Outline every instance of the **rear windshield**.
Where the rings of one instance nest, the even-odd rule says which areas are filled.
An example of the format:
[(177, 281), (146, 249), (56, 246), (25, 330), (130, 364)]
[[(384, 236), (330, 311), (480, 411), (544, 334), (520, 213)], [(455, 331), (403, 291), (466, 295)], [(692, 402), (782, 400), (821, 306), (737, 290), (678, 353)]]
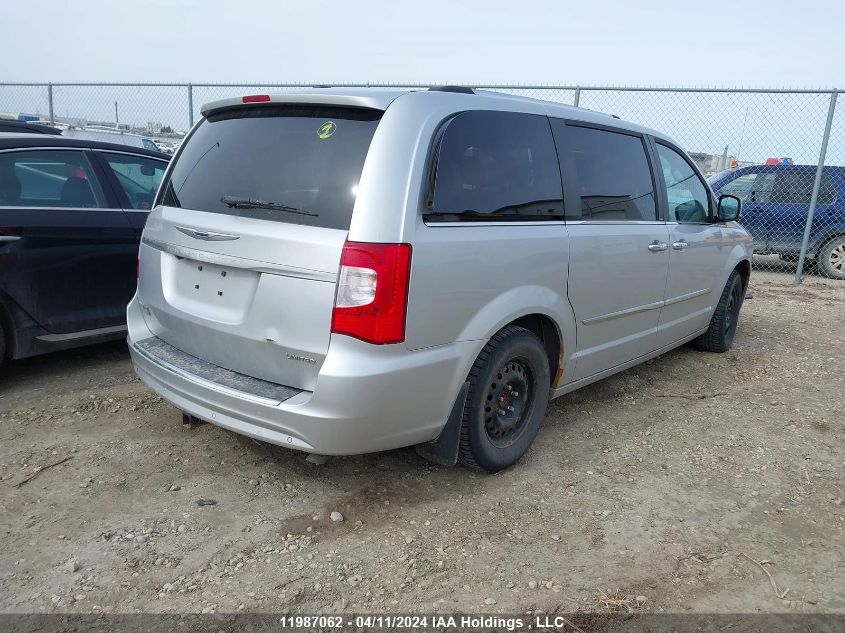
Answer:
[(289, 106), (260, 106), (228, 110), (211, 115), (196, 128), (182, 150), (163, 189), (160, 204), (225, 214), (329, 228), (348, 229), (364, 161), (382, 112), (366, 109)]

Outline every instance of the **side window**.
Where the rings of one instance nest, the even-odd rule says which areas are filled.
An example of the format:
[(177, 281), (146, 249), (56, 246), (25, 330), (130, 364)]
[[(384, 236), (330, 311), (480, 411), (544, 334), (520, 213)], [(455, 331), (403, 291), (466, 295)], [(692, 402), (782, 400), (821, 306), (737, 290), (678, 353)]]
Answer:
[[(796, 204), (809, 205), (811, 199), (815, 176), (814, 172), (801, 173), (779, 172), (774, 177), (774, 182), (768, 202), (782, 204)], [(827, 175), (823, 174), (819, 189), (818, 204), (832, 204), (835, 199), (835, 190)]]
[(755, 192), (755, 182), (758, 177), (758, 173), (747, 173), (726, 183), (720, 188), (718, 193), (723, 194), (730, 194), (735, 196), (744, 202), (752, 201), (752, 193)]
[(657, 151), (664, 178), (667, 193), (670, 222), (693, 223), (703, 223), (709, 220), (709, 198), (706, 186), (683, 156), (674, 150), (661, 144), (657, 144)]
[(131, 209), (147, 210), (151, 209), (155, 195), (167, 166), (165, 162), (146, 157), (108, 153), (104, 152), (102, 155), (113, 172), (120, 186), (125, 193)]
[(760, 173), (752, 173), (746, 174), (726, 183), (720, 187), (717, 193), (722, 194), (731, 194), (740, 198), (743, 202), (756, 203), (765, 203), (769, 201), (775, 177), (775, 173), (765, 172)]
[(0, 206), (97, 208), (104, 207), (105, 198), (96, 179), (93, 169), (82, 151), (64, 150), (33, 150), (27, 151), (0, 153)]
[(575, 193), (578, 197), (580, 216), (574, 214), (570, 219), (578, 219), (600, 221), (652, 221), (657, 220), (653, 180), (642, 138), (623, 133), (570, 125), (556, 127), (558, 149), (564, 157), (564, 169), (567, 181), (575, 183)]
[(492, 111), (468, 111), (458, 115), (448, 122), (440, 140), (433, 167), (433, 191), (426, 203), (425, 220), (430, 221), (547, 220), (563, 219), (563, 209), (560, 171), (548, 120), (545, 116)]

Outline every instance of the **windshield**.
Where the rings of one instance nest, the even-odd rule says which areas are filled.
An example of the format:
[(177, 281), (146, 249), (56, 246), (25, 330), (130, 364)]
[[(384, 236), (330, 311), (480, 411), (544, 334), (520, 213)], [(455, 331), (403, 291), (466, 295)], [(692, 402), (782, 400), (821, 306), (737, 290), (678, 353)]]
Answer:
[[(349, 108), (283, 105), (239, 108), (211, 115), (198, 126), (185, 145), (162, 191), (161, 204), (232, 215), (330, 228), (348, 229), (364, 161), (381, 115), (378, 111)], [(308, 211), (296, 214), (291, 209)]]
[(731, 170), (725, 170), (723, 171), (717, 172), (710, 175), (705, 178), (708, 184), (712, 185), (719, 180), (733, 171)]

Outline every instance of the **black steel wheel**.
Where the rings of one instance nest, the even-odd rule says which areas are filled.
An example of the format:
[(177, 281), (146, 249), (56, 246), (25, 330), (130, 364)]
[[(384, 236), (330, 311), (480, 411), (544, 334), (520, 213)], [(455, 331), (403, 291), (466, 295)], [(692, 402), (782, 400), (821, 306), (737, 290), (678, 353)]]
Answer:
[(490, 440), (495, 446), (501, 447), (510, 445), (524, 429), (530, 408), (529, 396), (533, 397), (534, 393), (530, 365), (523, 359), (511, 359), (497, 369), (487, 387), (485, 399), (485, 429)]
[(719, 301), (713, 314), (707, 331), (695, 340), (695, 345), (699, 350), (721, 353), (730, 349), (734, 340), (745, 292), (745, 285), (739, 272), (735, 270), (730, 275)]
[(512, 465), (526, 452), (536, 436), (547, 407), (550, 382), (549, 362), (543, 344), (535, 334), (521, 327), (507, 326), (491, 338), (476, 360), (469, 375), (469, 387), (462, 420), (459, 459), (465, 466), (494, 473)]

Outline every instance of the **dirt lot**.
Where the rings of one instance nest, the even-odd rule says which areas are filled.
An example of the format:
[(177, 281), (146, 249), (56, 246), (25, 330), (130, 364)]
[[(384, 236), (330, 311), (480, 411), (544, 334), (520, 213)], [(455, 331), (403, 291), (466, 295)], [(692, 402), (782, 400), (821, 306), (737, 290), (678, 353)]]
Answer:
[[(16, 362), (0, 372), (0, 603), (1, 612), (106, 612), (373, 611), (502, 612), (535, 608), (573, 612), (613, 608), (682, 612), (845, 611), (845, 512), (843, 484), (845, 286), (811, 280), (801, 288), (759, 280), (744, 309), (734, 350), (724, 355), (703, 354), (686, 347), (553, 402), (535, 446), (519, 465), (493, 477), (430, 465), (408, 450), (332, 460), (319, 467), (305, 462), (302, 454), (249, 440), (207, 424), (193, 430), (182, 428), (180, 415), (135, 379), (122, 343)], [(779, 598), (763, 570), (745, 556), (764, 563), (785, 598)], [(344, 514), (342, 523), (329, 520), (333, 510)]]

